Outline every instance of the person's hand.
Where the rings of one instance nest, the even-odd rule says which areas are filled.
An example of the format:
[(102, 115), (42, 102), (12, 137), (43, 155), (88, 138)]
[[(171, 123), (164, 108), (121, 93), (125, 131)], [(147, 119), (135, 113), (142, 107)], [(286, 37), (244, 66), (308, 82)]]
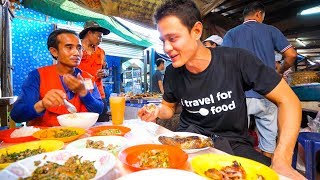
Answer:
[(63, 77), (63, 80), (66, 85), (69, 89), (75, 93), (77, 93), (81, 96), (85, 96), (87, 93), (87, 91), (83, 82), (83, 79), (81, 75), (79, 73), (77, 76), (77, 78), (76, 78), (73, 76), (69, 74), (65, 74)]
[(98, 70), (97, 71), (97, 76), (98, 78), (102, 78), (106, 77), (107, 73), (106, 73), (105, 69), (100, 69)]
[(155, 122), (157, 117), (159, 113), (159, 107), (155, 106), (157, 105), (151, 104), (147, 104), (149, 105), (144, 105), (140, 110), (139, 108), (138, 115), (139, 116), (141, 120), (149, 122)]
[(66, 97), (66, 95), (62, 90), (56, 89), (52, 89), (47, 92), (42, 100), (38, 101), (34, 106), (35, 110), (39, 113), (43, 111), (48, 108), (61, 105), (63, 104), (63, 99), (67, 98)]
[(293, 180), (305, 180), (306, 178), (299, 173), (299, 172), (292, 168), (290, 163), (286, 163), (287, 161), (283, 158), (280, 157), (278, 158), (273, 157), (271, 167), (274, 170), (278, 173), (289, 178)]

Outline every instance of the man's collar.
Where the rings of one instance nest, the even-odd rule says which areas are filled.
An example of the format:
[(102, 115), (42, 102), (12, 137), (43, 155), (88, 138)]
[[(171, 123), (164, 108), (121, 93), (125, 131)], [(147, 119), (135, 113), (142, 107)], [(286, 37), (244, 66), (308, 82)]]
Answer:
[(249, 20), (245, 20), (243, 23), (243, 24), (249, 22), (257, 22), (257, 20), (252, 19), (247, 19)]

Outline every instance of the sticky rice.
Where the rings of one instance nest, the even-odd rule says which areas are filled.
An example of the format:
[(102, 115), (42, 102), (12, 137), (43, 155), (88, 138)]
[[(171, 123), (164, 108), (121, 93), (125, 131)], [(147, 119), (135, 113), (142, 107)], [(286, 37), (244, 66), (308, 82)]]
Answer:
[(14, 130), (10, 135), (11, 138), (15, 138), (22, 137), (30, 136), (35, 132), (39, 131), (41, 129), (39, 128), (35, 128), (32, 126), (28, 126), (24, 127)]

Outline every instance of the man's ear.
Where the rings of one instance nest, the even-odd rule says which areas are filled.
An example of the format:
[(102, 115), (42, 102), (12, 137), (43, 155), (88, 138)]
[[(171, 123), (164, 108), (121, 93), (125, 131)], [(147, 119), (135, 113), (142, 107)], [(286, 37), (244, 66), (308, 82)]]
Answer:
[(89, 31), (85, 34), (90, 35), (94, 34), (94, 31), (89, 30)]
[(255, 17), (259, 19), (262, 19), (263, 13), (261, 11), (257, 11), (256, 13), (255, 11)]
[(56, 48), (52, 47), (50, 47), (49, 50), (53, 57), (54, 56), (56, 59), (58, 56), (58, 50)]
[(200, 40), (202, 33), (203, 27), (202, 23), (198, 21), (198, 22), (195, 23), (191, 31), (192, 35), (194, 35), (194, 36), (196, 40)]

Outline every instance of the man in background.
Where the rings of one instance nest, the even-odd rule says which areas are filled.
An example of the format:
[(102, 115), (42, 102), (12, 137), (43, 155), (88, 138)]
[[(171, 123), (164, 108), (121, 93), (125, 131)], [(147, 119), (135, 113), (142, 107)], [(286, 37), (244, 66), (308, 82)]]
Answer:
[(211, 35), (211, 36), (204, 40), (203, 43), (205, 47), (209, 47), (214, 48), (218, 46), (222, 46), (221, 45), (223, 41), (223, 40), (220, 36), (216, 35)]
[(163, 84), (163, 76), (161, 72), (162, 71), (164, 70), (164, 60), (162, 58), (158, 58), (156, 61), (157, 69), (153, 75), (152, 78), (152, 92), (159, 93), (163, 94), (164, 93)]
[(102, 27), (97, 23), (93, 21), (87, 21), (84, 26), (84, 28), (79, 34), (83, 48), (83, 56), (80, 63), (79, 68), (85, 71), (90, 73), (95, 78), (95, 82), (99, 90), (102, 99), (104, 104), (104, 109), (98, 120), (99, 122), (108, 121), (109, 117), (108, 113), (107, 115), (108, 107), (105, 97), (104, 87), (101, 79), (107, 76), (107, 71), (104, 69), (108, 66), (105, 60), (105, 54), (104, 50), (97, 46), (102, 42), (102, 36), (111, 33), (108, 29)]
[[(263, 23), (265, 15), (265, 6), (259, 2), (255, 2), (246, 6), (243, 12), (244, 23), (228, 31), (224, 37), (222, 46), (234, 47), (247, 49), (256, 55), (263, 63), (272, 68), (275, 69), (275, 56), (274, 51), (280, 52), (284, 58), (284, 61), (277, 72), (282, 76), (285, 71), (292, 66), (296, 58), (297, 54), (292, 46), (281, 32), (281, 31), (274, 27)], [(277, 125), (277, 107), (271, 102), (252, 90), (246, 92), (246, 97), (248, 111), (248, 115), (254, 115), (258, 131), (259, 143), (259, 149), (267, 156), (271, 157), (275, 149), (278, 128)]]

